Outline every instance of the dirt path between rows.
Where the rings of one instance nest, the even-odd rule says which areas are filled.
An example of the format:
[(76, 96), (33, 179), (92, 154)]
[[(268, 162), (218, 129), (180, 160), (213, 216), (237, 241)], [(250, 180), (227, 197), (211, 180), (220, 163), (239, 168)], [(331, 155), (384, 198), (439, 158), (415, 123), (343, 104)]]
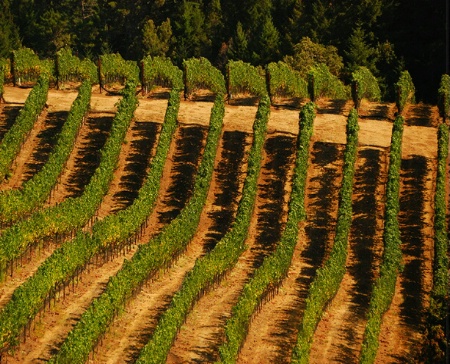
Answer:
[[(424, 328), (429, 300), (429, 294), (432, 287), (432, 265), (434, 245), (433, 234), (434, 193), (436, 173), (437, 139), (435, 126), (439, 124), (439, 116), (436, 109), (421, 105), (410, 105), (405, 113), (405, 126), (402, 148), (401, 184), (399, 221), (401, 234), (404, 270), (398, 274), (395, 292), (391, 306), (384, 316), (380, 333), (380, 345), (376, 359), (376, 363), (401, 363), (407, 360), (416, 360), (424, 339)], [(416, 128), (421, 128), (420, 133), (412, 134)], [(425, 142), (428, 146), (419, 149), (417, 145), (424, 146)], [(434, 138), (429, 137), (434, 134)]]
[[(134, 299), (129, 302), (124, 313), (115, 323), (103, 340), (103, 344), (99, 347), (92, 362), (119, 363), (132, 361), (146, 342), (156, 326), (158, 318), (168, 306), (174, 294), (179, 288), (186, 272), (192, 269), (196, 259), (204, 253), (204, 246), (201, 242), (209, 240), (207, 234), (211, 232), (212, 223), (211, 214), (215, 209), (214, 204), (218, 202), (213, 198), (218, 193), (227, 193), (220, 186), (220, 181), (216, 180), (219, 172), (217, 163), (205, 206), (201, 215), (199, 226), (195, 235), (184, 254), (169, 268), (150, 281)], [(238, 174), (242, 166), (243, 160), (229, 161), (234, 164)], [(221, 144), (217, 153), (223, 157), (224, 150)], [(128, 321), (134, 324), (127, 325)]]
[(355, 174), (353, 192), (353, 218), (349, 241), (348, 253), (346, 266), (347, 270), (337, 293), (325, 311), (316, 329), (311, 350), (310, 363), (357, 363), (364, 333), (367, 312), (373, 284), (377, 274), (383, 248), (382, 237), (383, 226), (385, 185), (387, 176), (387, 152), (385, 148), (376, 149), (363, 146), (359, 148), (355, 169)]
[[(45, 161), (56, 140), (55, 137), (46, 134), (52, 133), (57, 135), (61, 128), (64, 121), (62, 118), (67, 115), (73, 101), (78, 96), (76, 92), (66, 93), (64, 98), (65, 102), (59, 102), (61, 95), (54, 92), (49, 92), (48, 97), (47, 105), (37, 119), (33, 128), (24, 142), (22, 147), (12, 164), (11, 169), (11, 176), (0, 185), (0, 189), (14, 189), (20, 187), (22, 183), (38, 171), (36, 164), (41, 166)], [(56, 126), (52, 116), (56, 115), (62, 113), (61, 118), (56, 120)], [(45, 145), (40, 147), (42, 143), (51, 145), (44, 149)]]
[(238, 359), (238, 363), (290, 363), (291, 352), (296, 339), (300, 322), (305, 305), (305, 301), (310, 284), (315, 275), (316, 270), (323, 262), (332, 245), (337, 209), (337, 199), (341, 177), (343, 145), (318, 142), (312, 140), (308, 165), (306, 198), (305, 203), (307, 214), (307, 222), (301, 225), (300, 234), (288, 275), (278, 292), (271, 300), (262, 305), (260, 312), (253, 318), (245, 341)]
[(400, 212), (399, 217), (404, 267), (397, 277), (396, 288), (392, 303), (389, 309), (383, 317), (380, 335), (380, 345), (376, 359), (376, 363), (402, 363), (406, 360), (414, 361), (418, 358), (424, 339), (427, 311), (429, 304), (429, 295), (432, 287), (433, 245), (433, 199), (435, 175), (435, 162), (422, 157), (406, 159), (402, 161)]
[(217, 287), (209, 292), (197, 302), (180, 331), (169, 354), (168, 363), (178, 363), (188, 358), (192, 362), (212, 362), (218, 359), (218, 347), (223, 341), (225, 319), (231, 314), (231, 309), (247, 280), (262, 262), (263, 258), (274, 250), (285, 222), (287, 210), (287, 201), (291, 188), (293, 165), (293, 159), (295, 151), (295, 138), (278, 134), (276, 135), (268, 135), (265, 143), (261, 171), (258, 184), (258, 193), (253, 216), (246, 242), (248, 248), (239, 259), (236, 265)]

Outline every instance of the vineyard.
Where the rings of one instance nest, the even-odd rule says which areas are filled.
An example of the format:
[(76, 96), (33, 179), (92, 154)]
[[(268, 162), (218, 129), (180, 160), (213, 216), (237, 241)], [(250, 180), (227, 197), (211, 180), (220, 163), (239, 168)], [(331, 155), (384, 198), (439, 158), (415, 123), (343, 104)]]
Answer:
[(223, 74), (205, 59), (186, 60), (182, 71), (165, 58), (145, 58), (139, 65), (116, 56), (104, 57), (95, 65), (62, 52), (55, 62), (37, 60), (25, 49), (0, 67), (0, 363), (366, 363), (445, 362), (445, 320), (448, 314), (448, 156), (449, 76), (442, 76), (439, 105), (414, 104), (414, 84), (406, 71), (397, 83), (397, 102), (380, 102), (376, 80), (365, 67), (354, 72), (351, 85), (345, 85), (320, 64), (303, 80), (280, 61), (262, 69), (231, 60)]

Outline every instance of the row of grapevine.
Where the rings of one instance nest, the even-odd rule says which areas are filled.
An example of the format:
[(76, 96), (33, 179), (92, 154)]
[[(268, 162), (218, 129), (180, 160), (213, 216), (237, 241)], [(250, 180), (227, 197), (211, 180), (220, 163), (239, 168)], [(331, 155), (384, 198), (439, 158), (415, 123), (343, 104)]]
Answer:
[(99, 80), (100, 86), (102, 86), (114, 83), (119, 83), (124, 84), (127, 82), (131, 82), (137, 84), (139, 81), (139, 68), (136, 61), (124, 60), (120, 54), (116, 53), (114, 54), (107, 54), (100, 56), (98, 64), (98, 70)]
[(435, 202), (435, 216), (434, 220), (435, 240), (434, 277), (432, 296), (432, 309), (438, 317), (442, 317), (445, 313), (445, 300), (448, 293), (448, 259), (447, 255), (448, 245), (448, 238), (447, 236), (448, 230), (446, 218), (447, 211), (446, 190), (446, 175), (449, 145), (449, 132), (447, 124), (440, 124), (438, 131), (438, 164), (436, 181)]
[(436, 181), (435, 202), (435, 210), (434, 227), (435, 235), (434, 239), (435, 243), (435, 253), (433, 273), (433, 288), (431, 293), (430, 312), (430, 320), (432, 325), (437, 323), (445, 318), (448, 313), (447, 311), (449, 279), (448, 274), (449, 262), (447, 254), (448, 250), (448, 228), (446, 218), (447, 211), (446, 186), (446, 177), (449, 146), (449, 129), (445, 122), (450, 115), (450, 75), (443, 75), (438, 93), (440, 101), (439, 103), (440, 113), (443, 119), (443, 123), (439, 125), (438, 136), (438, 161)]
[(202, 88), (211, 90), (215, 94), (225, 94), (225, 80), (223, 74), (216, 68), (205, 58), (193, 58), (183, 61), (184, 75), (185, 99), (197, 90)]
[(358, 140), (358, 115), (356, 109), (352, 109), (349, 115), (347, 123), (347, 142), (344, 157), (343, 178), (339, 196), (339, 203), (335, 237), (333, 246), (328, 259), (323, 266), (317, 270), (316, 276), (309, 289), (306, 301), (306, 305), (299, 331), (296, 345), (293, 352), (293, 363), (307, 363), (308, 361), (313, 336), (316, 328), (321, 318), (325, 307), (335, 295), (340, 285), (346, 270), (346, 261), (348, 249), (348, 238), (352, 221), (352, 203), (353, 179), (357, 154)]
[(74, 56), (69, 48), (63, 48), (57, 52), (55, 60), (55, 75), (57, 87), (58, 89), (62, 83), (74, 80), (79, 81), (88, 80), (92, 83), (98, 83), (98, 78), (97, 67), (93, 62), (87, 59), (81, 60), (78, 57)]
[(384, 248), (382, 262), (380, 266), (380, 276), (376, 281), (373, 288), (367, 316), (368, 319), (365, 330), (360, 360), (361, 363), (373, 363), (377, 352), (379, 341), (379, 335), (382, 317), (385, 311), (389, 308), (394, 294), (397, 276), (401, 266), (402, 254), (398, 215), (400, 208), (399, 198), (400, 190), (400, 174), (402, 154), (403, 116), (397, 116), (394, 122), (391, 139), (388, 176), (386, 191), (386, 196), (383, 239)]
[(108, 188), (120, 153), (121, 145), (137, 104), (134, 84), (128, 84), (123, 98), (118, 107), (109, 138), (101, 152), (100, 163), (89, 183), (80, 197), (66, 199), (59, 205), (33, 213), (30, 217), (17, 223), (6, 229), (0, 237), (0, 272), (4, 274), (8, 266), (24, 252), (29, 245), (46, 236), (54, 234), (62, 234), (78, 228), (85, 224), (94, 214)]
[(290, 68), (286, 63), (280, 61), (276, 63), (275, 62), (269, 63), (266, 70), (268, 79), (268, 92), (270, 96), (281, 96), (301, 98), (305, 99), (309, 97), (307, 83), (298, 72)]
[(371, 101), (380, 101), (381, 97), (381, 92), (379, 87), (378, 82), (371, 72), (365, 67), (360, 67), (352, 73), (352, 96), (354, 104), (356, 109), (358, 109), (362, 99), (365, 98)]
[(23, 144), (26, 138), (31, 131), (37, 118), (41, 113), (46, 103), (49, 86), (49, 82), (48, 77), (43, 73), (39, 78), (37, 83), (28, 96), (24, 106), (21, 110), (15, 122), (8, 132), (5, 135), (0, 145), (0, 181), (2, 181), (8, 177), (10, 168), (13, 161)]
[(162, 267), (166, 266), (185, 249), (197, 228), (201, 212), (206, 199), (212, 175), (218, 142), (220, 138), (224, 113), (223, 95), (218, 95), (211, 113), (211, 122), (203, 157), (197, 175), (193, 194), (188, 203), (178, 216), (155, 237), (147, 243), (141, 246), (131, 260), (126, 262), (118, 273), (110, 279), (104, 292), (90, 305), (69, 335), (56, 356), (52, 358), (51, 362), (58, 363), (75, 363), (84, 362), (101, 337), (105, 333), (115, 316), (119, 314), (127, 300), (131, 298), (134, 292), (138, 291), (143, 284)]
[(396, 90), (396, 102), (398, 113), (401, 114), (408, 103), (415, 103), (415, 87), (412, 79), (408, 71), (403, 71), (400, 76), (399, 81), (395, 84)]
[(253, 96), (262, 97), (268, 95), (268, 93), (264, 76), (264, 71), (260, 69), (242, 61), (237, 61), (229, 60), (227, 67), (227, 91), (229, 99), (233, 99), (233, 95), (244, 93), (248, 93)]
[(31, 212), (45, 201), (56, 183), (59, 176), (63, 170), (66, 162), (73, 147), (76, 138), (85, 116), (89, 109), (91, 94), (91, 85), (90, 81), (84, 81), (79, 90), (79, 94), (74, 102), (54, 148), (42, 170), (31, 179), (24, 183), (21, 189), (2, 191), (0, 194), (0, 220), (1, 224), (14, 222), (24, 215)]
[(6, 61), (0, 58), (0, 104), (5, 101), (3, 96), (4, 92), (4, 82), (6, 77), (4, 76), (7, 74), (8, 64)]
[(293, 189), (290, 199), (288, 217), (285, 229), (281, 237), (278, 247), (274, 253), (265, 259), (261, 267), (257, 269), (249, 282), (245, 285), (241, 294), (232, 310), (232, 316), (227, 320), (225, 328), (225, 341), (219, 349), (221, 361), (228, 363), (235, 362), (240, 348), (245, 339), (250, 321), (257, 308), (270, 291), (275, 289), (287, 275), (298, 238), (299, 222), (307, 218), (304, 204), (310, 140), (313, 132), (313, 122), (315, 117), (314, 104), (309, 103), (302, 108), (300, 115), (300, 131), (297, 144), (297, 156), (294, 174)]
[(337, 77), (330, 73), (328, 67), (324, 64), (318, 64), (313, 67), (308, 73), (308, 89), (311, 101), (315, 101), (317, 99), (322, 97), (326, 97), (334, 99), (343, 99), (347, 100), (349, 97), (349, 88), (342, 83)]
[(174, 66), (169, 58), (146, 56), (141, 63), (141, 83), (143, 88), (150, 91), (154, 85), (162, 85), (171, 88), (181, 90), (183, 89), (183, 72), (178, 68)]
[(54, 73), (54, 62), (50, 60), (40, 60), (38, 56), (29, 48), (24, 47), (12, 52), (11, 59), (11, 75), (14, 86), (30, 82), (36, 82), (41, 74), (46, 74), (50, 78)]
[(444, 74), (441, 78), (440, 86), (438, 92), (438, 105), (441, 117), (442, 117), (444, 122), (448, 119), (450, 118), (450, 75), (446, 74)]
[(245, 249), (245, 241), (250, 223), (257, 191), (257, 181), (259, 173), (266, 128), (268, 120), (270, 103), (267, 96), (260, 101), (254, 125), (254, 137), (249, 156), (248, 168), (241, 199), (233, 226), (209, 253), (197, 260), (193, 269), (185, 276), (182, 286), (172, 299), (171, 303), (160, 319), (150, 340), (141, 351), (137, 363), (157, 363), (164, 362), (178, 331), (195, 303), (203, 293), (219, 280), (228, 271), (235, 265), (239, 257)]
[(446, 218), (448, 205), (446, 197), (446, 177), (449, 148), (449, 127), (445, 124), (440, 124), (438, 131), (438, 160), (435, 192), (434, 242), (433, 284), (430, 298), (429, 313), (427, 325), (427, 339), (429, 342), (427, 346), (427, 351), (421, 354), (437, 363), (445, 361), (446, 349), (445, 320), (448, 319), (449, 281), (448, 271), (449, 267), (449, 260), (447, 254), (449, 246), (448, 241), (448, 226)]

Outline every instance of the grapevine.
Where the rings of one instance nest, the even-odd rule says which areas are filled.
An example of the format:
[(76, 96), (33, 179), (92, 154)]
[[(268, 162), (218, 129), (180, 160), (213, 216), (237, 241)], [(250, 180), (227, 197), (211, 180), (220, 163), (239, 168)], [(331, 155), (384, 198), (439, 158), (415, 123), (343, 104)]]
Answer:
[(307, 82), (301, 77), (299, 72), (292, 69), (284, 62), (279, 61), (278, 63), (272, 62), (267, 67), (269, 78), (270, 97), (285, 96), (295, 97), (303, 99), (308, 98)]
[(337, 77), (330, 73), (328, 67), (324, 64), (318, 64), (311, 68), (308, 74), (308, 88), (311, 100), (314, 101), (319, 98), (324, 97), (335, 99), (343, 99), (347, 100), (349, 97), (349, 91), (348, 87), (343, 84)]
[(48, 75), (42, 74), (28, 96), (24, 106), (16, 120), (14, 124), (4, 137), (0, 146), (0, 181), (6, 178), (9, 174), (10, 167), (15, 157), (21, 148), (27, 136), (33, 127), (36, 120), (42, 111), (46, 103), (49, 85)]
[(438, 105), (441, 117), (443, 118), (444, 122), (449, 118), (450, 118), (450, 77), (448, 74), (444, 74), (441, 78), (440, 86), (438, 92)]
[(397, 116), (394, 122), (391, 140), (391, 146), (386, 196), (385, 222), (383, 236), (384, 247), (383, 260), (380, 266), (380, 275), (374, 285), (370, 301), (368, 315), (368, 319), (365, 330), (360, 360), (360, 363), (372, 363), (374, 362), (379, 343), (378, 340), (381, 324), (382, 317), (385, 311), (389, 308), (394, 294), (396, 281), (398, 273), (401, 268), (402, 253), (398, 218), (399, 208), (400, 173), (401, 161), (401, 152), (403, 129), (403, 117)]
[(191, 58), (183, 62), (185, 81), (184, 79), (185, 94), (185, 98), (192, 94), (197, 90), (202, 89), (206, 89), (210, 90), (215, 94), (225, 94), (225, 80), (223, 74), (216, 68), (205, 58)]
[(234, 61), (230, 60), (227, 66), (229, 82), (228, 92), (230, 99), (234, 95), (244, 93), (248, 93), (254, 96), (261, 97), (268, 95), (265, 79), (265, 75), (264, 71), (242, 61)]
[(396, 95), (396, 103), (399, 115), (402, 113), (407, 103), (415, 103), (415, 87), (413, 83), (412, 79), (408, 71), (403, 71), (400, 76), (399, 81), (395, 85), (397, 94)]
[(8, 190), (0, 192), (0, 220), (1, 224), (14, 222), (25, 214), (30, 212), (45, 201), (58, 178), (73, 147), (76, 136), (89, 107), (91, 92), (91, 85), (90, 81), (85, 81), (80, 88), (78, 96), (72, 105), (67, 119), (63, 127), (59, 138), (53, 151), (50, 155), (47, 163), (43, 166), (42, 170), (31, 179), (24, 183), (21, 189)]

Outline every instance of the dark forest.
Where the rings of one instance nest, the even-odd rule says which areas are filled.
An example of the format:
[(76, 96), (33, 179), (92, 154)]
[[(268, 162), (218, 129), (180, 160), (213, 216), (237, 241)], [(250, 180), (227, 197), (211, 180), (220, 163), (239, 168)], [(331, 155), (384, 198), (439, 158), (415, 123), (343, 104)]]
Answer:
[(393, 99), (387, 86), (396, 81), (402, 70), (409, 70), (416, 87), (416, 100), (434, 103), (441, 75), (449, 71), (446, 56), (446, 5), (445, 0), (358, 0), (314, 0), (249, 0), (245, 1), (219, 0), (116, 0), (2, 0), (0, 7), (0, 57), (7, 58), (11, 51), (22, 46), (31, 48), (41, 57), (51, 57), (61, 48), (68, 47), (79, 57), (95, 60), (100, 54), (119, 53), (126, 59), (138, 60), (147, 55), (169, 57), (179, 66), (185, 58), (204, 56), (221, 70), (229, 59), (246, 61), (258, 67), (281, 59), (300, 71), (306, 54), (312, 55), (318, 63), (325, 57), (331, 70), (344, 81), (356, 66), (366, 66), (377, 77), (387, 100)]

